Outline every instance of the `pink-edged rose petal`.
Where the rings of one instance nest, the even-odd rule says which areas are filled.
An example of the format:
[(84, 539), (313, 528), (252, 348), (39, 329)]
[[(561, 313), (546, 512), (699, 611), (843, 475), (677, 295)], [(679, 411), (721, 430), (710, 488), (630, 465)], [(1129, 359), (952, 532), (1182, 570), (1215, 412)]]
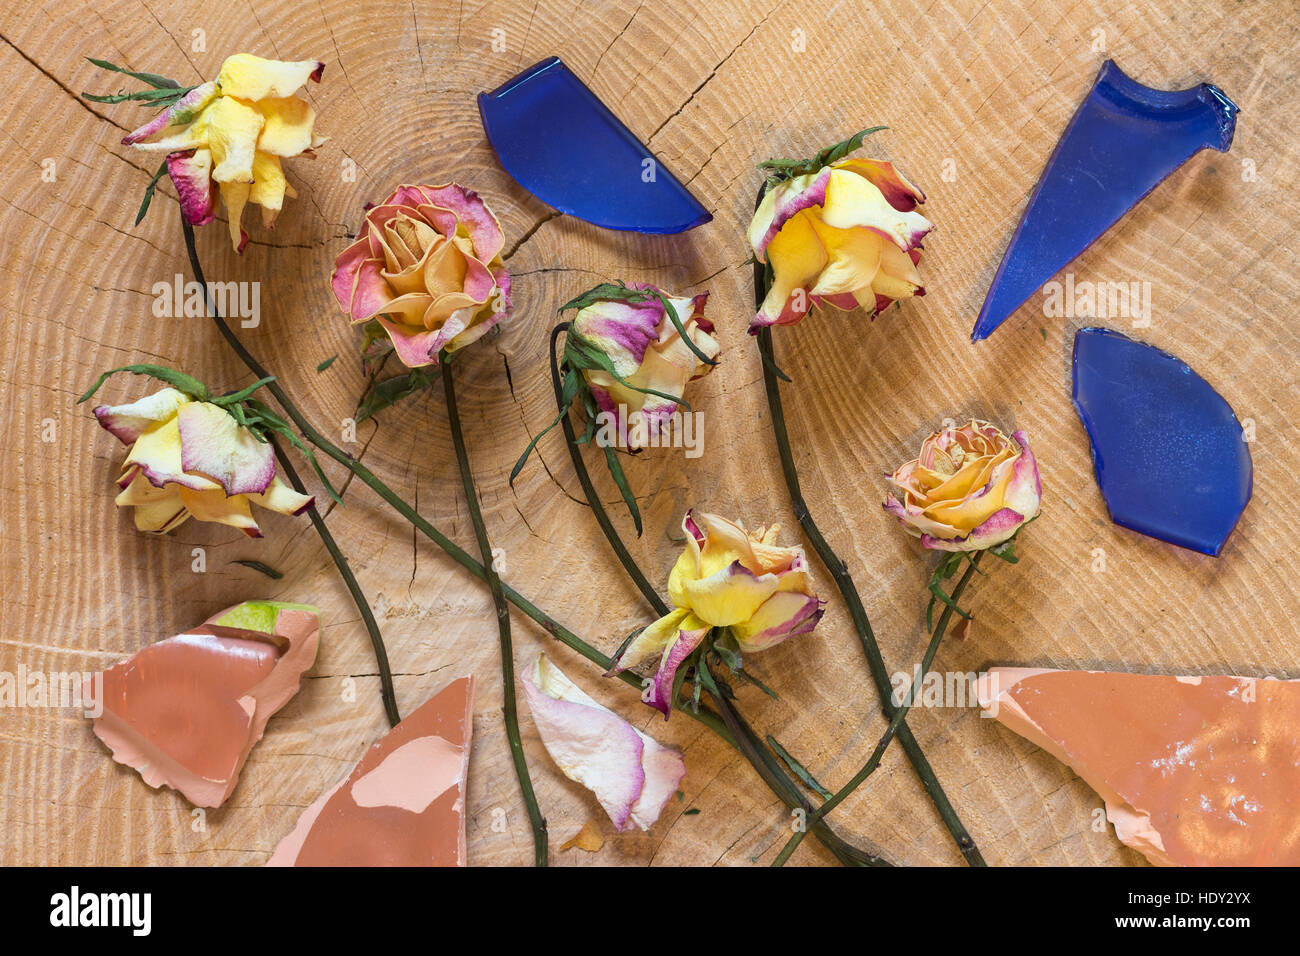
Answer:
[(166, 158), (169, 176), (177, 191), (183, 217), (191, 226), (200, 226), (211, 222), (215, 216), (216, 194), (212, 188), (211, 172), (212, 168), (211, 155), (207, 148), (169, 154)]
[(276, 474), (274, 451), (269, 442), (259, 441), (250, 430), (241, 426), (220, 406), (204, 402), (194, 402), (182, 407), (178, 415), (181, 440), (181, 462), (184, 472), (201, 474), (219, 483), (227, 496), (242, 494), (259, 494), (267, 490)]
[(100, 425), (116, 437), (124, 444), (129, 445), (135, 442), (145, 430), (173, 417), (181, 406), (190, 402), (190, 398), (178, 390), (168, 387), (134, 402), (116, 406), (102, 405), (95, 407), (93, 411)]
[(521, 676), (529, 706), (546, 749), (566, 776), (591, 790), (620, 832), (636, 826), (646, 830), (655, 822), (668, 798), (675, 792), (686, 770), (679, 751), (664, 747), (597, 702), (569, 680), (545, 655), (539, 655), (537, 662)]

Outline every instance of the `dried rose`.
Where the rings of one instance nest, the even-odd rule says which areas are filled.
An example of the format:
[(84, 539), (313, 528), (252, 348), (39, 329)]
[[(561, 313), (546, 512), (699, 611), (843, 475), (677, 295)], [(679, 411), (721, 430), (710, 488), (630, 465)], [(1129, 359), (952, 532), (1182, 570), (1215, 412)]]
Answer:
[(368, 209), (359, 238), (336, 258), (331, 283), (336, 300), (354, 324), (377, 320), (387, 332), (401, 361), (412, 368), (436, 364), (441, 350), (455, 351), (472, 343), (509, 315), (510, 280), (501, 259), (505, 236), (495, 216), (477, 194), (453, 183), (439, 186), (403, 185), (380, 204)]
[(1023, 429), (1009, 437), (990, 423), (973, 419), (964, 425), (949, 427), (930, 435), (923, 443), (918, 458), (902, 466), (889, 479), (894, 491), (885, 498), (884, 509), (898, 517), (905, 530), (919, 538), (925, 549), (970, 552), (991, 548), (1008, 540), (1040, 511), (1041, 483), (1036, 461)]
[(749, 240), (757, 260), (770, 264), (773, 278), (765, 299), (749, 326), (752, 335), (764, 326), (796, 324), (816, 305), (829, 305), (845, 311), (861, 307), (873, 315), (899, 299), (925, 294), (917, 267), (922, 239), (934, 226), (915, 209), (926, 200), (923, 193), (883, 160), (843, 159), (775, 183), (768, 188), (749, 226)]
[(714, 325), (703, 316), (708, 292), (690, 298), (676, 297), (647, 284), (604, 284), (584, 295), (570, 327), (570, 336), (603, 355), (613, 372), (584, 361), (581, 370), (599, 410), (613, 417), (618, 447), (636, 451), (656, 445), (662, 429), (679, 407), (686, 385), (710, 372), (721, 347), (713, 336)]
[(232, 246), (240, 253), (249, 239), (241, 224), (244, 206), (250, 202), (262, 207), (263, 227), (272, 228), (286, 196), (297, 197), (283, 174), (281, 159), (309, 155), (326, 140), (314, 134), (315, 110), (295, 93), (309, 80), (319, 82), (325, 66), (321, 61), (282, 62), (238, 53), (224, 61), (217, 79), (195, 87), (151, 121), (123, 138), (123, 144), (142, 150), (166, 153), (167, 170), (177, 190), (183, 216), (190, 225), (204, 225), (214, 219), (216, 198), (211, 184), (216, 183), (227, 212)]
[(814, 629), (824, 613), (824, 605), (815, 595), (802, 546), (782, 547), (776, 544), (779, 525), (749, 533), (741, 525), (715, 515), (691, 510), (682, 521), (687, 545), (669, 576), (669, 595), (675, 609), (643, 630), (614, 662), (610, 673), (616, 673), (658, 657), (655, 673), (644, 699), (667, 717), (672, 707), (672, 691), (677, 670), (712, 628), (728, 628), (742, 652), (760, 651)]
[(284, 514), (300, 514), (313, 504), (313, 498), (296, 492), (278, 478), (273, 447), (236, 422), (229, 412), (215, 404), (195, 400), (175, 388), (165, 388), (136, 402), (116, 406), (100, 405), (93, 410), (100, 424), (128, 447), (115, 504), (133, 509), (137, 529), (160, 534), (174, 530), (190, 518), (234, 526), (253, 538), (262, 534), (251, 512), (251, 504)]

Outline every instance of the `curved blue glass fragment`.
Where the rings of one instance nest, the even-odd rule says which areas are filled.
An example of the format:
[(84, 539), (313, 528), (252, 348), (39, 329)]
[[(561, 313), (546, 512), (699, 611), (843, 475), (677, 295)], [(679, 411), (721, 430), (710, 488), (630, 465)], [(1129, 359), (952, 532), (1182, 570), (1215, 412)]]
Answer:
[(1097, 480), (1114, 523), (1194, 551), (1217, 556), (1251, 497), (1253, 473), (1248, 445), (1232, 408), (1218, 392), (1181, 360), (1152, 346), (1107, 329), (1086, 327), (1076, 332), (1073, 357), (1073, 402), (1089, 437)]
[(556, 56), (530, 67), (495, 90), (478, 96), (479, 111), (487, 137), (507, 172), (535, 196), (564, 213), (610, 229), (660, 234), (678, 233), (712, 220), (711, 214)]
[(1093, 87), (1069, 123), (1043, 173), (1000, 264), (972, 333), (973, 342), (986, 338), (1056, 272), (1069, 263), (1191, 156), (1207, 147), (1225, 153), (1232, 142), (1238, 108), (1220, 89), (1208, 83), (1183, 91), (1156, 91), (1126, 76), (1112, 60), (1106, 60)]

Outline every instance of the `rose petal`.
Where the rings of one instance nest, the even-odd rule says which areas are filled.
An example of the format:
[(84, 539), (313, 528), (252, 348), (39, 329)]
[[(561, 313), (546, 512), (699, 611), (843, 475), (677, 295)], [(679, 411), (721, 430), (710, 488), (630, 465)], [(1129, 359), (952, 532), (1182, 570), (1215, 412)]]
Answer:
[(192, 401), (188, 396), (176, 389), (167, 387), (134, 402), (115, 406), (101, 405), (92, 410), (100, 425), (126, 445), (134, 443), (144, 431), (174, 417), (180, 407)]
[(309, 103), (299, 98), (292, 97), (263, 99), (256, 104), (264, 119), (264, 123), (255, 146), (259, 152), (285, 158), (297, 156), (320, 145), (320, 141), (314, 136), (313, 129), (316, 113)]
[(202, 110), (217, 98), (218, 92), (215, 83), (209, 82), (197, 86), (152, 120), (126, 136), (121, 141), (123, 145), (140, 147), (155, 136), (166, 131), (170, 131), (168, 138), (175, 141), (176, 137), (198, 139), (200, 131), (181, 130), (196, 118)]
[(205, 225), (213, 220), (215, 214), (216, 196), (212, 188), (212, 163), (210, 151), (204, 147), (196, 150), (168, 154), (166, 160), (169, 176), (177, 191), (182, 214), (186, 222), (193, 226)]
[(664, 650), (655, 674), (643, 698), (646, 703), (660, 711), (668, 719), (674, 703), (673, 692), (677, 671), (685, 660), (699, 645), (710, 629), (709, 625), (692, 613), (683, 619), (677, 633), (672, 636)]
[(643, 761), (645, 744), (640, 734), (625, 720), (597, 703), (566, 677), (541, 654), (533, 667), (521, 676), (533, 718), (547, 751), (565, 775), (592, 791), (619, 831), (630, 828), (632, 810), (642, 794), (646, 777)]
[(238, 424), (225, 409), (207, 402), (193, 402), (180, 407), (178, 421), (181, 444), (181, 464), (184, 471), (190, 474), (198, 473), (219, 482), (227, 496), (263, 492), (270, 486), (276, 472), (274, 450), (269, 442), (259, 441), (250, 430)]
[(783, 591), (772, 595), (750, 618), (731, 627), (731, 631), (742, 651), (755, 652), (767, 649), (792, 637), (808, 633), (814, 629), (824, 613), (824, 604), (815, 596), (793, 591)]
[(207, 134), (207, 143), (212, 155), (213, 165), (212, 178), (219, 183), (250, 183), (254, 182), (253, 167), (257, 141), (265, 120), (257, 107), (229, 96), (222, 96), (210, 107), (204, 118)]
[(301, 61), (289, 62), (265, 59), (246, 53), (229, 56), (223, 63), (216, 82), (223, 96), (252, 101), (274, 98), (290, 97), (310, 80), (319, 82), (325, 66), (321, 61)]

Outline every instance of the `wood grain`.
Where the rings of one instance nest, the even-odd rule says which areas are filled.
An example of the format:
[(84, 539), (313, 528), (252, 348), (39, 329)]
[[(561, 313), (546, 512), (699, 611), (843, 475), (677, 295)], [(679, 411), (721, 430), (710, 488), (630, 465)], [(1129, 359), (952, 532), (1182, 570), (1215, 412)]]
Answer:
[[(329, 141), (315, 161), (292, 161), (287, 172), (300, 192), (271, 234), (256, 228), (243, 258), (232, 255), (221, 224), (199, 232), (209, 279), (263, 281), (261, 327), (240, 333), (321, 427), (337, 434), (360, 389), (355, 334), (340, 317), (324, 281), (362, 211), (398, 183), (458, 180), (482, 192), (505, 224), (518, 318), (460, 360), (462, 404), (489, 530), (506, 555), (505, 579), (606, 650), (648, 617), (585, 510), (557, 431), (511, 489), (507, 473), (524, 445), (553, 416), (544, 349), (556, 306), (603, 278), (645, 279), (683, 294), (709, 288), (724, 361), (690, 396), (705, 416), (705, 456), (692, 461), (665, 450), (630, 463), (648, 529), (632, 551), (659, 583), (675, 557), (678, 515), (689, 505), (795, 530), (766, 420), (758, 353), (744, 331), (752, 305), (744, 232), (758, 179), (752, 165), (771, 155), (802, 155), (868, 124), (889, 124), (870, 144), (927, 190), (935, 231), (921, 266), (930, 293), (877, 321), (829, 312), (776, 335), (797, 458), (810, 504), (857, 578), (892, 670), (908, 670), (924, 648), (922, 595), (930, 564), (879, 510), (882, 479), (942, 418), (974, 414), (1029, 431), (1043, 469), (1046, 515), (1024, 537), (1021, 561), (977, 581), (970, 637), (941, 648), (936, 667), (962, 672), (1003, 664), (1298, 677), (1297, 458), (1297, 127), (1299, 14), (1293, 4), (1104, 0), (1089, 2), (686, 2), (243, 3), (102, 2), (8, 6), (0, 16), (0, 73), (6, 84), (0, 291), (7, 310), (2, 374), (4, 577), (0, 670), (96, 670), (235, 601), (263, 596), (318, 603), (325, 621), (320, 658), (300, 693), (270, 725), (229, 805), (198, 822), (183, 800), (113, 763), (80, 714), (52, 709), (6, 709), (0, 734), (0, 863), (259, 864), (319, 792), (347, 771), (385, 727), (370, 650), (355, 611), (307, 521), (269, 516), (264, 541), (196, 522), (161, 540), (138, 535), (111, 503), (120, 450), (74, 399), (101, 370), (135, 360), (173, 363), (220, 387), (248, 381), (206, 321), (153, 318), (151, 286), (185, 272), (174, 192), (165, 183), (145, 223), (130, 226), (153, 164), (117, 144), (143, 110), (85, 103), (76, 94), (116, 87), (86, 55), (198, 83), (234, 51), (327, 61), (324, 83), (308, 91)], [(1142, 82), (1173, 89), (1213, 79), (1243, 108), (1232, 153), (1198, 155), (1071, 267), (1080, 279), (1152, 282), (1153, 323), (1141, 336), (1195, 366), (1256, 429), (1254, 499), (1220, 559), (1198, 556), (1112, 526), (1093, 479), (1086, 438), (1068, 401), (1068, 354), (1077, 320), (1044, 319), (1039, 303), (1026, 305), (989, 341), (972, 346), (968, 332), (1007, 239), (1056, 139), (1107, 54)], [(470, 799), (470, 856), (478, 864), (527, 863), (531, 841), (502, 734), (494, 621), (486, 591), (355, 483), (328, 517), (376, 606), (406, 711), (464, 671), (480, 676)], [(549, 54), (559, 54), (715, 213), (706, 227), (671, 238), (609, 233), (555, 213), (507, 178), (484, 140), (473, 97)], [(788, 815), (734, 752), (681, 716), (667, 724), (520, 617), (515, 627), (520, 662), (545, 649), (587, 690), (686, 754), (689, 775), (652, 835), (614, 836), (591, 797), (552, 766), (525, 714), (524, 739), (556, 847), (594, 817), (610, 837), (599, 854), (552, 850), (555, 864), (747, 864), (770, 859), (788, 832)], [(1065, 767), (969, 708), (918, 708), (909, 722), (992, 864), (1133, 864), (1141, 859), (1092, 825), (1100, 800)], [(781, 700), (744, 690), (743, 707), (832, 786), (849, 779), (884, 726), (844, 605), (833, 599), (823, 626), (752, 661)], [(365, 425), (352, 449), (446, 532), (473, 548), (438, 390)], [(834, 814), (839, 828), (905, 864), (956, 864), (960, 859), (896, 747), (874, 779)], [(286, 572), (275, 582), (230, 561), (257, 558)], [(122, 379), (107, 386), (105, 399), (124, 401), (141, 383)], [(809, 840), (794, 862), (830, 862)], [(206, 548), (207, 573), (192, 572), (192, 548)]]

